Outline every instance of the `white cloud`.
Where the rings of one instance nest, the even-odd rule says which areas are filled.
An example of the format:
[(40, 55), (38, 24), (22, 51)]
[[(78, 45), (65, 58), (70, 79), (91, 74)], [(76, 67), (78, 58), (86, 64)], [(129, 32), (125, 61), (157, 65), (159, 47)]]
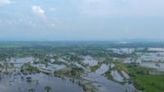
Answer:
[[(45, 11), (44, 9), (37, 5), (33, 5), (32, 8), (33, 13), (40, 18), (41, 18), (42, 21), (49, 27), (55, 27), (56, 23), (55, 25), (55, 21), (52, 22), (52, 19), (50, 22), (50, 19), (46, 16)], [(54, 9), (53, 8), (53, 10), (54, 10)]]
[(47, 17), (46, 18), (45, 12), (40, 6), (34, 5), (33, 4), (32, 9), (33, 11), (35, 15), (36, 15), (41, 18), (46, 19)]
[(11, 3), (11, 1), (9, 0), (0, 0), (0, 6), (6, 5)]

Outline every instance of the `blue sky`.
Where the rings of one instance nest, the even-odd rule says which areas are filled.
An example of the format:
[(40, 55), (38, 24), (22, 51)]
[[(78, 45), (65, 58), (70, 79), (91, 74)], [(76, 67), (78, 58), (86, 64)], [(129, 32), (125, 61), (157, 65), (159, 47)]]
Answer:
[(116, 40), (123, 39), (157, 39), (164, 40), (164, 0), (0, 0), (0, 40), (37, 40), (42, 41), (51, 40), (49, 41), (58, 40), (109, 40), (118, 39)]

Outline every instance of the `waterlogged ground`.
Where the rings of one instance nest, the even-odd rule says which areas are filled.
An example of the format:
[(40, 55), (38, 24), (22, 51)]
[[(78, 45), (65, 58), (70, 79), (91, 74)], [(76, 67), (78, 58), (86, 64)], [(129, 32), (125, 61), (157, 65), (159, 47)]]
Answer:
[[(135, 48), (128, 46), (128, 48), (124, 47), (123, 45), (123, 49), (121, 44), (120, 48), (118, 43), (115, 49), (115, 45), (106, 44), (100, 46), (93, 43), (89, 45), (76, 44), (76, 46), (72, 44), (63, 44), (56, 46), (59, 44), (50, 44), (46, 43), (49, 46), (45, 46), (45, 44), (41, 44), (37, 43), (36, 46), (31, 45), (26, 47), (27, 44), (19, 47), (10, 47), (5, 48), (5, 47), (0, 48), (0, 92), (139, 92), (151, 92), (149, 91), (145, 91), (151, 89), (156, 90), (152, 92), (162, 92), (163, 86), (164, 62), (164, 54), (163, 49), (155, 48), (151, 49), (145, 48)], [(108, 46), (110, 47), (108, 50)]]
[(160, 63), (152, 62), (142, 62), (140, 65), (144, 67), (156, 69), (156, 70), (164, 72), (164, 63)]
[(93, 73), (91, 73), (85, 78), (88, 80), (92, 81), (94, 85), (98, 87), (100, 92), (135, 92), (135, 89), (133, 85), (129, 84), (122, 85), (118, 83), (111, 80), (109, 80), (103, 76)]
[[(84, 90), (81, 86), (76, 83), (71, 82), (70, 80), (56, 77), (52, 76), (54, 71), (57, 71), (63, 69), (67, 67), (73, 67), (67, 65), (67, 66), (63, 64), (54, 64), (48, 63), (47, 67), (43, 64), (37, 63), (39, 64), (34, 64), (34, 62), (32, 61), (36, 60), (32, 57), (26, 57), (24, 58), (12, 58), (7, 62), (10, 64), (14, 64), (14, 68), (13, 69), (9, 69), (7, 70), (11, 73), (7, 74), (2, 74), (1, 72), (0, 79), (0, 88), (2, 92), (47, 92), (48, 89), (51, 92), (84, 92)], [(98, 65), (98, 61), (93, 58), (89, 56), (86, 56), (82, 62), (87, 65), (86, 67), (81, 64), (77, 62), (71, 63), (78, 67), (83, 69), (85, 72), (84, 76), (80, 79), (79, 80), (79, 81), (84, 79), (91, 83), (91, 85), (95, 86), (98, 89), (94, 92), (133, 92), (135, 91), (135, 87), (131, 84), (125, 83), (126, 84), (121, 84), (117, 82), (116, 83), (117, 79), (119, 82), (123, 82), (123, 77), (116, 71), (111, 70), (111, 74), (113, 78), (115, 81), (111, 80), (104, 76), (106, 75), (104, 75), (109, 69), (110, 65), (103, 63), (101, 64), (99, 68), (94, 71), (96, 72), (90, 72), (90, 67), (97, 65)], [(52, 74), (48, 75), (41, 73), (28, 74), (24, 75), (25, 74), (21, 73), (19, 69), (26, 63), (30, 63), (32, 66), (37, 67), (40, 71), (45, 72), (52, 73)], [(69, 64), (69, 62), (65, 61), (65, 63)], [(4, 68), (3, 71), (5, 71)], [(114, 63), (113, 66), (114, 68)], [(67, 76), (62, 76), (65, 77)], [(15, 69), (16, 67), (16, 71)]]
[(13, 65), (13, 66), (7, 69), (8, 73), (5, 73), (6, 70), (5, 69), (1, 69), (0, 78), (0, 92), (69, 92), (84, 92), (82, 88), (83, 87), (81, 87), (75, 83), (72, 82), (66, 78), (65, 79), (56, 77), (55, 78), (53, 74), (49, 75), (42, 73), (38, 73), (24, 74), (19, 71), (24, 64), (29, 63), (36, 68), (37, 66), (40, 71), (44, 70), (45, 71), (51, 71), (52, 73), (54, 72), (50, 70), (52, 70), (56, 71), (61, 69), (66, 67), (64, 66), (66, 65), (49, 64), (46, 68), (44, 64), (33, 64), (34, 58), (30, 57), (26, 57), (24, 58), (11, 58), (11, 59), (7, 61), (9, 66), (10, 64), (10, 67), (12, 63)]
[[(104, 74), (104, 73), (108, 71), (109, 67), (108, 66), (110, 65), (103, 64), (94, 72), (88, 73), (84, 78), (87, 80), (92, 81), (93, 85), (97, 86), (100, 92), (135, 92), (136, 89), (135, 88), (132, 84), (128, 84), (127, 82), (127, 84), (123, 84), (123, 85), (108, 79), (102, 75)], [(118, 76), (113, 76), (116, 77)]]
[[(17, 74), (1, 75), (0, 84), (0, 92), (84, 92), (82, 88), (76, 84), (71, 82), (68, 80), (63, 79), (55, 77), (49, 75), (45, 75), (45, 74), (40, 73), (38, 74), (27, 75)], [(47, 91), (48, 90), (50, 91)]]

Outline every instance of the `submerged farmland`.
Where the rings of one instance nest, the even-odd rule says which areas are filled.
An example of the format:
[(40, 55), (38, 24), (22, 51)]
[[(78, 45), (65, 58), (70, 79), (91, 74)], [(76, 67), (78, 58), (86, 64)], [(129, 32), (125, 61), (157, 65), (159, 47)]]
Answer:
[[(163, 66), (164, 62), (162, 56), (164, 51), (158, 51), (162, 49), (162, 47), (156, 51), (149, 51), (148, 47), (140, 47), (126, 46), (126, 48), (119, 45), (114, 46), (118, 48), (109, 47), (116, 44), (104, 44), (96, 43), (92, 44), (86, 43), (68, 43), (60, 42), (62, 43), (48, 42), (38, 42), (34, 43), (16, 42), (14, 43), (6, 43), (0, 46), (0, 88), (2, 92), (64, 92), (136, 92), (138, 91), (149, 92), (150, 88), (155, 91), (162, 92), (163, 87), (164, 89), (162, 81), (160, 81), (159, 86), (155, 81), (150, 81), (152, 77), (154, 80), (163, 80), (164, 73)], [(160, 89), (151, 87), (151, 83)], [(150, 57), (155, 57), (157, 61), (156, 61)], [(144, 83), (145, 77), (148, 77)]]

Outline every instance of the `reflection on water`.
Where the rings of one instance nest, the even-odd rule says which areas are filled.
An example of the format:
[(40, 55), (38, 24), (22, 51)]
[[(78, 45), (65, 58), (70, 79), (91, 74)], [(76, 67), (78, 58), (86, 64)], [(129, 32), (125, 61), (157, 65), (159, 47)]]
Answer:
[[(92, 72), (88, 74), (86, 74), (88, 75), (84, 77), (84, 79), (92, 81), (93, 85), (97, 86), (99, 88), (100, 92), (135, 92), (136, 89), (135, 88), (132, 84), (129, 84), (127, 83), (123, 85), (108, 79), (106, 77), (102, 76), (104, 73), (108, 71), (109, 67), (109, 65), (103, 64), (100, 66), (101, 67), (97, 69), (96, 72)], [(116, 77), (115, 75), (114, 77)]]
[(152, 62), (142, 62), (140, 65), (144, 67), (146, 67), (156, 69), (159, 71), (164, 71), (164, 63), (160, 63)]
[(39, 74), (26, 75), (18, 74), (13, 74), (5, 75), (1, 75), (0, 82), (0, 91), (3, 92), (83, 92), (82, 88), (76, 84), (73, 83), (68, 80), (62, 80), (62, 79), (51, 76), (49, 76), (41, 73)]

